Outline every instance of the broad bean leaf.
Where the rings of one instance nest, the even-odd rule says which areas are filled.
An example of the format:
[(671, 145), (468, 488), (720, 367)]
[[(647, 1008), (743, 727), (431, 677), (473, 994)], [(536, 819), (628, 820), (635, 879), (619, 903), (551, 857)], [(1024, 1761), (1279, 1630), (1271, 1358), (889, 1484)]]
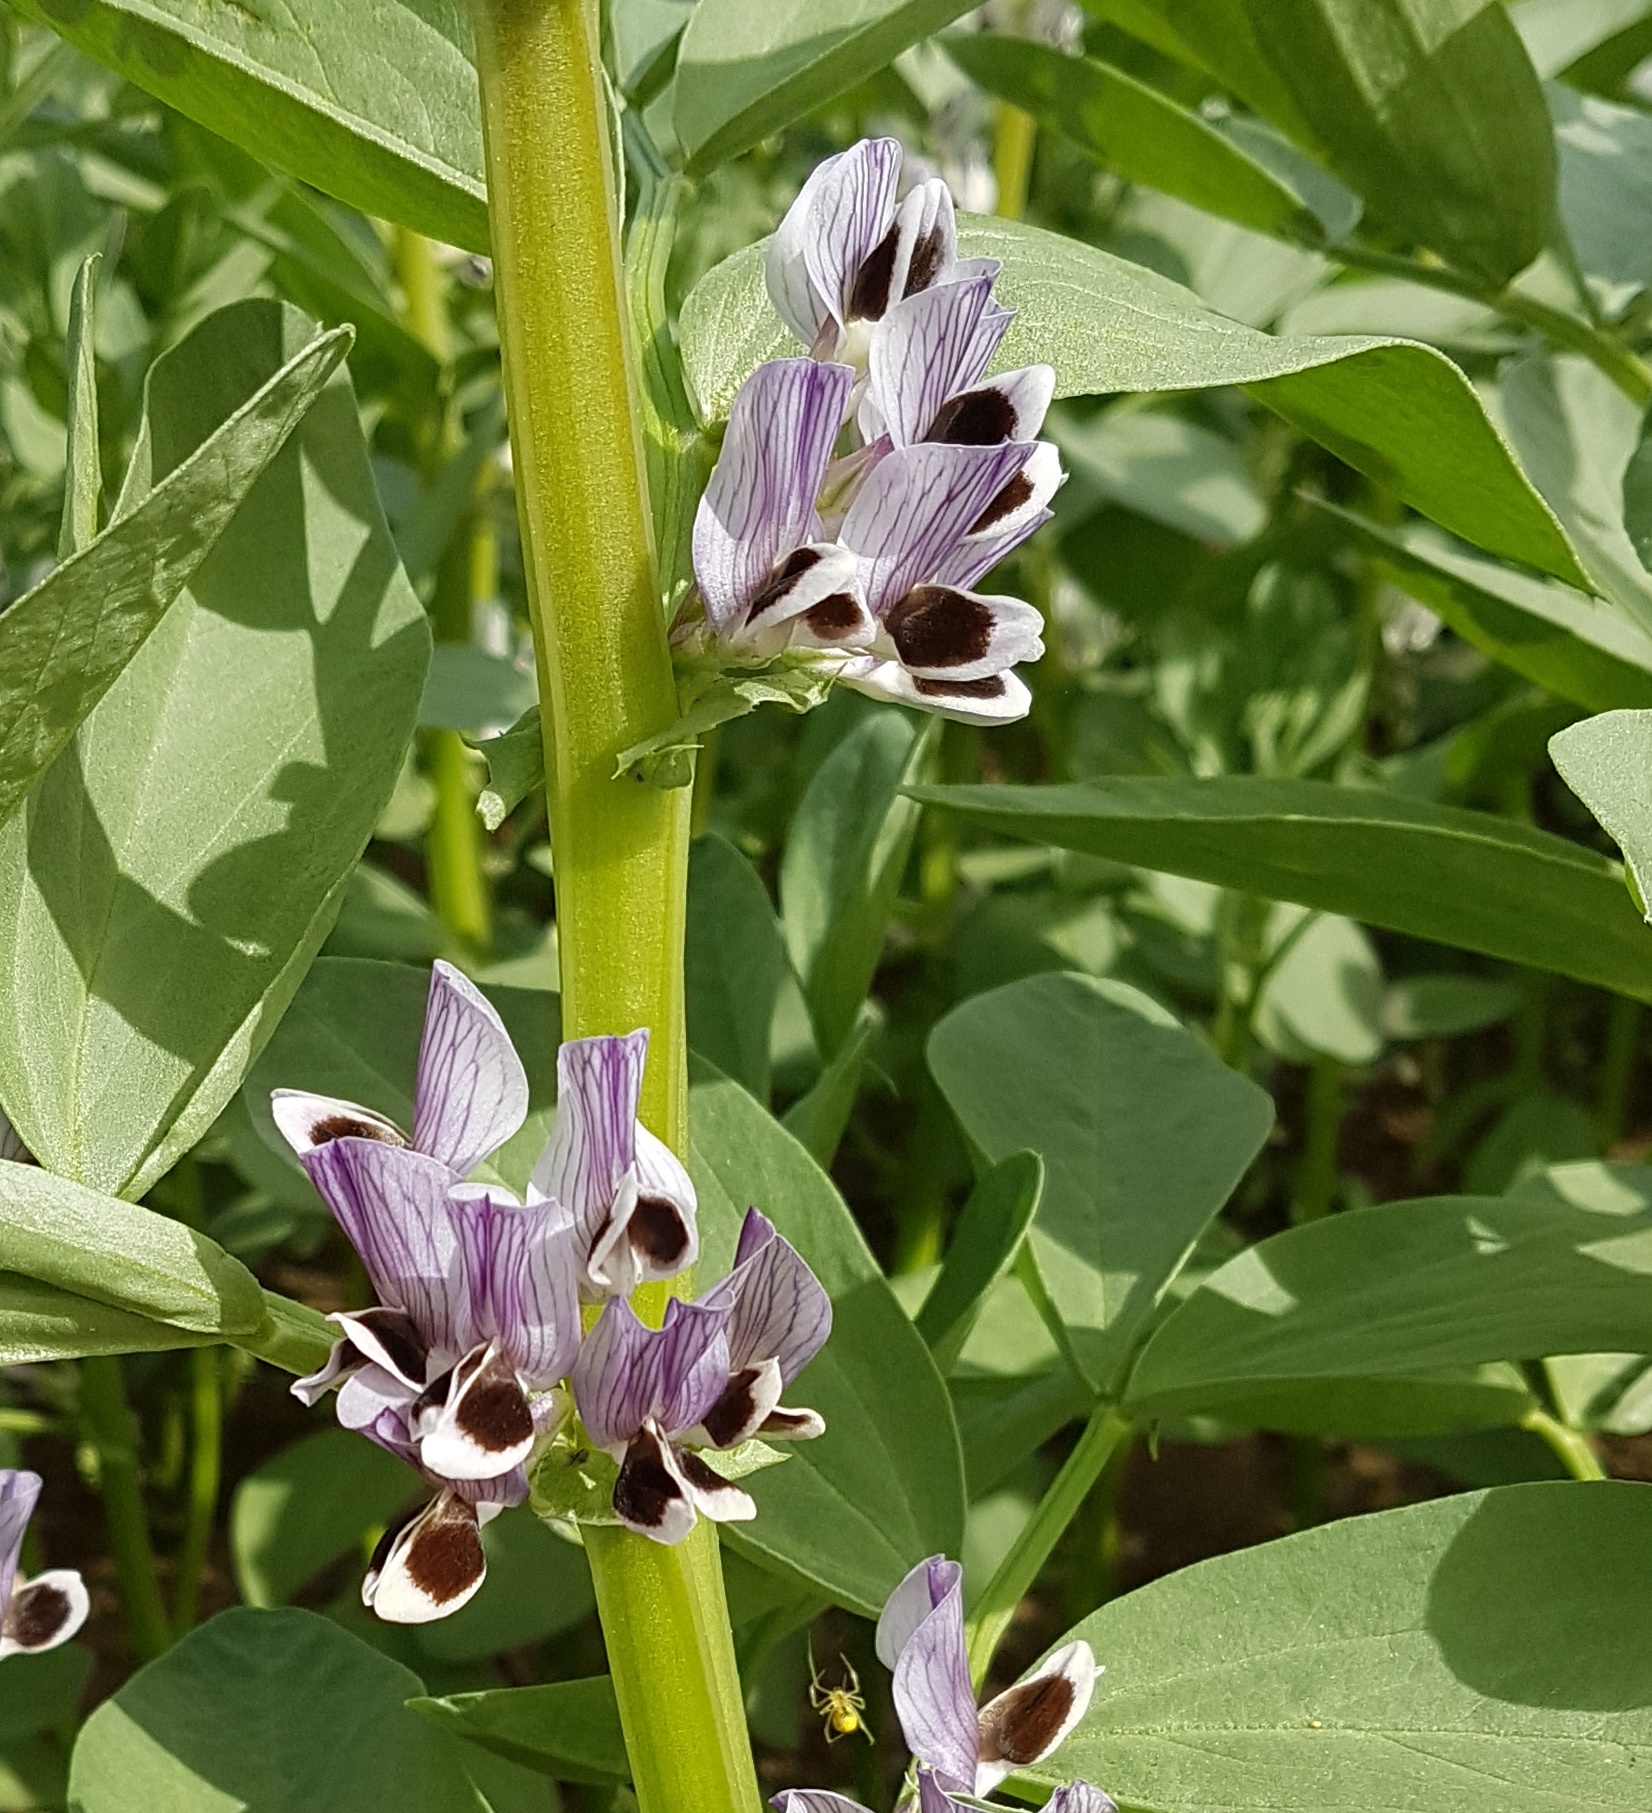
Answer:
[(463, 0), (376, 0), (368, 14), (321, 0), (288, 0), (278, 14), (205, 0), (21, 0), (20, 8), (117, 73), (259, 159), (365, 212), (399, 222), (437, 239), (484, 253), (489, 246), (477, 84)]
[(944, 40), (949, 54), (978, 86), (1033, 115), (1042, 124), (1064, 135), (1123, 177), (1175, 195), (1193, 205), (1256, 230), (1293, 239), (1322, 237), (1319, 221), (1304, 197), (1214, 126), (1130, 74), (1095, 59), (1077, 58), (1030, 39), (987, 33), (957, 34)]
[(1120, 22), (1131, 27), (1130, 14), (1155, 16), (1169, 28), (1169, 39), (1302, 143), (1323, 155), (1334, 171), (1394, 226), (1492, 287), (1499, 287), (1532, 260), (1547, 243), (1554, 207), (1555, 167), (1540, 83), (1500, 0), (1364, 0), (1355, 8), (1330, 0), (1131, 0)]
[[(1347, 462), (1392, 489), (1419, 511), (1479, 547), (1581, 586), (1590, 583), (1564, 530), (1521, 471), (1462, 372), (1442, 354), (1413, 342), (1362, 336), (1271, 336), (1215, 314), (1180, 284), (1106, 252), (1019, 222), (963, 218), (959, 236), (963, 254), (1001, 259), (1003, 299), (1018, 311), (998, 356), (1004, 368), (1045, 361), (1057, 370), (1057, 395), (1174, 391), (1238, 384)], [(768, 303), (762, 277), (766, 243), (738, 252), (708, 273), (685, 301), (681, 325), (685, 372), (704, 420), (721, 419), (746, 376), (762, 361), (797, 350)]]
[(95, 1355), (167, 1350), (215, 1343), (217, 1335), (192, 1333), (16, 1273), (0, 1272), (0, 1366), (23, 1365)]
[(342, 328), (301, 348), (125, 516), (68, 556), (43, 582), (0, 615), (0, 820), (9, 817), (96, 704), (119, 677), (234, 518), (253, 486), (317, 398), (349, 349), (350, 333)]
[(1226, 777), (1127, 777), (1051, 787), (922, 787), (913, 791), (928, 804), (949, 806), (989, 829), (1344, 915), (1371, 924), (1567, 975), (1641, 1000), (1652, 1001), (1652, 949), (1615, 864), (1578, 844), (1492, 815), (1439, 805), (1395, 793), (1313, 781)]
[(1183, 416), (1166, 411), (1120, 407), (1080, 421), (1061, 415), (1050, 425), (1069, 473), (1067, 507), (1078, 513), (1089, 494), (1116, 503), (1215, 547), (1244, 544), (1262, 531), (1267, 519), (1267, 506), (1238, 444)]
[(1066, 973), (1032, 976), (964, 1002), (939, 1022), (927, 1045), (930, 1069), (972, 1144), (993, 1163), (1029, 1147), (1043, 1158), (1047, 1181), (1028, 1241), (1046, 1290), (1067, 1332), (1073, 1357), (1091, 1384), (1104, 1391), (1117, 1387), (1131, 1348), (1203, 1230), (1221, 1207), (1260, 1147), (1273, 1120), (1272, 1104), (1260, 1089), (1222, 1064), (1205, 1045), (1147, 997), (1122, 985)]
[(826, 1063), (809, 1089), (786, 1109), (781, 1122), (823, 1168), (830, 1167), (852, 1114), (861, 1080), (878, 1028), (878, 1018), (869, 1003), (842, 1044)]
[(69, 1645), (37, 1654), (8, 1656), (5, 1705), (0, 1710), (0, 1744), (8, 1744), (33, 1732), (72, 1722), (90, 1669), (91, 1653), (81, 1645)]
[(1214, 1412), (1262, 1387), (1315, 1378), (1388, 1377), (1563, 1353), (1652, 1350), (1652, 1297), (1644, 1283), (1652, 1262), (1652, 1218), (1639, 1193), (1626, 1186), (1606, 1200), (1569, 1201), (1557, 1191), (1534, 1199), (1463, 1196), (1384, 1204), (1287, 1230), (1249, 1248), (1204, 1280), (1155, 1330), (1131, 1375), (1125, 1400), (1143, 1418)]
[(1652, 1491), (1642, 1484), (1561, 1482), (1502, 1487), (1350, 1519), (1189, 1567), (1112, 1602), (1076, 1628), (1108, 1666), (1088, 1716), (1039, 1775), (1047, 1783), (1079, 1776), (1104, 1783), (1122, 1805), (1197, 1813), (1371, 1813), (1372, 1809), (1451, 1807), (1453, 1813), (1600, 1813), (1643, 1808), (1652, 1756), (1652, 1665), (1644, 1634), (1652, 1614), (1652, 1583), (1640, 1562), (1652, 1537)]
[(949, 1400), (924, 1342), (900, 1307), (842, 1199), (819, 1165), (737, 1084), (701, 1064), (690, 1076), (690, 1166), (699, 1198), (703, 1285), (727, 1272), (746, 1207), (757, 1206), (800, 1251), (832, 1298), (834, 1323), (830, 1341), (790, 1389), (789, 1400), (818, 1409), (828, 1425), (821, 1439), (797, 1445), (788, 1464), (763, 1471), (744, 1483), (759, 1505), (757, 1521), (723, 1531), (735, 1548), (805, 1579), (842, 1606), (872, 1616), (911, 1566), (928, 1554), (957, 1551), (965, 1519), (962, 1465)]
[(1652, 279), (1652, 123), (1645, 113), (1553, 83), (1547, 90), (1559, 159), (1560, 208), (1568, 239), (1582, 270), (1601, 284), (1601, 299), (1608, 312), (1615, 313)]
[(1652, 706), (1652, 634), (1619, 607), (1564, 584), (1488, 560), (1420, 523), (1393, 530), (1327, 504), (1320, 504), (1354, 533), (1361, 547), (1393, 583), (1437, 613), (1456, 634), (1513, 671), (1592, 711)]
[(472, 731), (486, 725), (515, 724), (525, 712), (536, 709), (537, 691), (533, 675), (523, 672), (513, 660), (467, 644), (438, 642), (434, 647), (418, 712), (420, 726)]
[[(278, 1087), (300, 1088), (356, 1101), (386, 1115), (406, 1129), (412, 1126), (417, 1059), (430, 972), (403, 964), (348, 957), (323, 957), (314, 964), (277, 1030), (247, 1077), (245, 1100), (255, 1126), (275, 1152), (289, 1156), (290, 1149), (276, 1131), (269, 1110), (270, 1091)], [(546, 991), (485, 984), (484, 991), (500, 1013), (528, 1073), (530, 1091), (528, 1121), (486, 1168), (519, 1190), (546, 1140), (555, 1100), (555, 1052), (560, 1039), (559, 997)]]
[(813, 776), (790, 828), (781, 862), (779, 884), (781, 919), (789, 955), (803, 985), (816, 1035), (825, 1056), (832, 1057), (851, 1034), (874, 974), (921, 811), (902, 790), (920, 778), (937, 746), (936, 719), (921, 728), (898, 707), (869, 713), (833, 750)]
[(1256, 1031), (1270, 1050), (1297, 1063), (1317, 1053), (1354, 1066), (1371, 1064), (1381, 1055), (1385, 1042), (1381, 1024), (1383, 977), (1379, 960), (1367, 934), (1356, 923), (1335, 914), (1310, 915), (1282, 906), (1274, 914), (1273, 943), (1288, 942), (1264, 981), (1255, 1009)]
[(1043, 1162), (1035, 1152), (1025, 1151), (1010, 1155), (983, 1175), (968, 1198), (949, 1239), (942, 1267), (914, 1320), (943, 1373), (949, 1370), (968, 1340), (988, 1292), (1012, 1267), (1042, 1198), (1045, 1174)]
[(741, 153), (887, 65), (903, 50), (969, 11), (968, 0), (772, 0), (755, 11), (748, 0), (700, 0), (682, 36), (676, 65), (675, 133), (692, 169), (702, 172)]
[(601, 1677), (412, 1700), (409, 1709), (436, 1723), (439, 1727), (510, 1760), (561, 1781), (606, 1784), (629, 1781), (630, 1769), (611, 1678)]
[(724, 839), (711, 833), (696, 839), (690, 852), (687, 925), (684, 957), (689, 1045), (766, 1105), (770, 1087), (770, 1035), (778, 989), (786, 960), (780, 930), (764, 883), (745, 856)]
[(57, 553), (61, 561), (89, 545), (97, 536), (101, 499), (101, 476), (96, 379), (96, 285), (102, 254), (91, 254), (80, 267), (71, 296), (66, 347), (68, 371), (64, 496)]
[(1568, 727), (1550, 740), (1551, 759), (1564, 780), (1618, 844), (1634, 882), (1643, 914), (1652, 906), (1652, 709), (1611, 711)]
[(489, 832), (498, 830), (511, 810), (544, 782), (544, 752), (540, 714), (536, 703), (503, 733), (474, 741), (472, 745), (481, 753), (488, 766), (488, 782), (478, 798), (477, 812)]
[(250, 1272), (208, 1237), (156, 1211), (96, 1192), (33, 1165), (0, 1161), (0, 1269), (25, 1275), (63, 1290), (194, 1333), (224, 1336), (251, 1334), (265, 1321), (264, 1293)]
[[(112, 1194), (138, 1195), (212, 1124), (290, 998), (327, 930), (348, 876), (397, 782), (430, 650), (426, 616), (400, 569), (377, 501), (349, 379), (337, 372), (166, 616), (0, 835), (0, 917), (10, 976), (0, 995), (0, 1097), (27, 1144), (48, 1169)], [(279, 303), (254, 299), (213, 314), (150, 371), (145, 422), (116, 514), (128, 512), (315, 337), (312, 323)]]
[(71, 1764), (70, 1803), (85, 1813), (221, 1813), (230, 1806), (262, 1813), (475, 1813), (477, 1802), (453, 1747), (405, 1707), (424, 1692), (419, 1677), (326, 1618), (298, 1609), (235, 1608), (192, 1630), (159, 1660), (144, 1668), (94, 1713), (80, 1732)]
[(1574, 63), (1645, 20), (1648, 10), (1645, 0), (1522, 0), (1512, 8), (1512, 18), (1537, 72), (1545, 79), (1557, 76)]
[(399, 1511), (422, 1495), (419, 1476), (395, 1457), (354, 1432), (329, 1427), (286, 1448), (240, 1480), (230, 1505), (229, 1542), (237, 1587), (248, 1606), (271, 1607), (286, 1603), (313, 1576), (352, 1549), (360, 1550), (369, 1533), (388, 1524)]

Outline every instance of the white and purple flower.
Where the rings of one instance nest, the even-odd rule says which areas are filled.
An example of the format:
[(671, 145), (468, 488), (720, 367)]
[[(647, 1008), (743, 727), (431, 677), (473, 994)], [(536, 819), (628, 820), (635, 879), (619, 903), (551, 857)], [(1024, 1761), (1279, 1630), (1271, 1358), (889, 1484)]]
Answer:
[(648, 1328), (622, 1298), (609, 1302), (581, 1351), (571, 1380), (581, 1421), (590, 1442), (620, 1463), (612, 1504), (622, 1524), (663, 1544), (681, 1541), (701, 1513), (715, 1521), (746, 1521), (756, 1515), (751, 1497), (704, 1462), (696, 1450), (733, 1450), (752, 1438), (807, 1440), (824, 1432), (818, 1413), (781, 1406), (781, 1394), (825, 1343), (831, 1328), (831, 1302), (800, 1255), (755, 1208), (743, 1223), (733, 1272), (697, 1302), (668, 1302), (663, 1327)]
[(67, 1569), (49, 1570), (27, 1580), (19, 1570), (25, 1532), (38, 1502), (43, 1483), (39, 1474), (26, 1470), (0, 1469), (0, 1660), (14, 1654), (36, 1654), (56, 1647), (71, 1638), (86, 1621), (89, 1609), (88, 1592), (78, 1571)]
[[(890, 1595), (877, 1627), (876, 1653), (891, 1673), (895, 1709), (916, 1766), (919, 1813), (965, 1813), (1015, 1771), (1045, 1762), (1086, 1715), (1099, 1671), (1088, 1643), (1073, 1641), (1052, 1654), (1034, 1673), (978, 1709), (969, 1676), (962, 1601), (962, 1569), (958, 1563), (936, 1555), (916, 1566)], [(868, 1813), (857, 1802), (820, 1790), (790, 1790), (772, 1800), (779, 1813)], [(1057, 1813), (1118, 1813), (1113, 1800), (1088, 1782), (1073, 1782), (1059, 1789), (1047, 1805)]]
[(959, 258), (951, 199), (938, 178), (919, 183), (897, 202), (902, 158), (897, 140), (866, 140), (816, 169), (773, 238), (765, 271), (772, 302), (811, 354), (759, 366), (736, 397), (721, 454), (698, 510), (693, 555), (703, 630), (691, 616), (678, 640), (709, 645), (714, 658), (745, 666), (786, 657), (874, 695), (973, 723), (1003, 723), (1026, 715), (1031, 696), (1013, 668), (1043, 655), (1041, 616), (1024, 601), (970, 588), (1050, 518), (1050, 502), (1063, 477), (1055, 445), (1037, 439), (1055, 388), (1055, 373), (1043, 364), (985, 376), (1014, 313), (995, 300), (996, 260)]

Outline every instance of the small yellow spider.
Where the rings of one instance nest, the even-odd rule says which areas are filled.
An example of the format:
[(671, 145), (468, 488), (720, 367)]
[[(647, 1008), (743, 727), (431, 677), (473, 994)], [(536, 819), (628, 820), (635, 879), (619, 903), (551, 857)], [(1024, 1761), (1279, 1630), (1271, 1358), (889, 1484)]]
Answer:
[(862, 1716), (866, 1704), (855, 1669), (840, 1655), (848, 1679), (842, 1687), (828, 1687), (823, 1682), (810, 1657), (810, 1702), (812, 1709), (823, 1716), (826, 1741), (830, 1744), (859, 1731), (870, 1743), (875, 1741)]

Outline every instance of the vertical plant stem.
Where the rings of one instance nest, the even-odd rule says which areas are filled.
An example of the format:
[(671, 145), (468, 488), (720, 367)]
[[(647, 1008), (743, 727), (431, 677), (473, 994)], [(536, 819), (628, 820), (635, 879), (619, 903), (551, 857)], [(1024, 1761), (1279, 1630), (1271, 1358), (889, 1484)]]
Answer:
[[(492, 942), (491, 905), (481, 862), (481, 826), (476, 816), (471, 753), (456, 730), (431, 729), (421, 739), (435, 803), (425, 846), (432, 907), (446, 926), (473, 954), (486, 954)], [(446, 277), (430, 240), (401, 226), (395, 236), (395, 267), (402, 290), (404, 324), (440, 367), (429, 419), (421, 429), (420, 467), (428, 486), (458, 447), (459, 435), (447, 389), (447, 370), (453, 355)], [(471, 517), (468, 513), (455, 530), (439, 562), (430, 609), (433, 634), (438, 642), (466, 645), (471, 641)]]
[[(652, 1032), (640, 1114), (679, 1153), (686, 1149), (686, 1050), (682, 966), (690, 792), (613, 779), (618, 752), (672, 723), (678, 705), (655, 572), (619, 256), (616, 187), (595, 5), (586, 0), (472, 0), (486, 148), (496, 286), (519, 515), (540, 682), (566, 1035)], [(685, 1543), (668, 1549), (616, 1528), (587, 1530), (587, 1548), (641, 1813), (756, 1813), (761, 1805), (748, 1743), (714, 1529), (702, 1521)], [(664, 1300), (657, 1290), (638, 1309), (658, 1319)]]
[(171, 1628), (180, 1634), (192, 1628), (198, 1615), (201, 1582), (215, 1524), (221, 1474), (223, 1400), (220, 1373), (220, 1349), (205, 1345), (190, 1351), (190, 1395), (191, 1451), (185, 1531), (178, 1555)]
[(1132, 1434), (1131, 1425), (1107, 1405), (1098, 1406), (1073, 1449), (1028, 1522), (984, 1590), (970, 1620), (967, 1631), (970, 1672), (977, 1693), (981, 1689), (998, 1646), (1013, 1619), (1015, 1611), (1084, 1502), (1116, 1448)]
[(1031, 115), (1008, 102), (997, 102), (995, 110), (993, 165), (997, 189), (996, 211), (1002, 218), (1019, 219), (1024, 215), (1036, 146), (1037, 124)]
[(1521, 1426), (1540, 1437), (1556, 1455), (1573, 1478), (1582, 1481), (1602, 1480), (1608, 1477), (1588, 1437), (1580, 1432), (1569, 1428), (1547, 1412), (1534, 1406), (1521, 1420)]
[(160, 1590), (142, 1498), (138, 1467), (138, 1425), (126, 1398), (120, 1358), (114, 1356), (94, 1356), (80, 1361), (80, 1401), (86, 1432), (98, 1456), (99, 1481), (127, 1626), (136, 1652), (143, 1661), (154, 1660), (168, 1648), (172, 1638)]
[(1338, 1179), (1338, 1147), (1344, 1109), (1343, 1067), (1339, 1060), (1324, 1054), (1316, 1054), (1309, 1069), (1305, 1108), (1305, 1143), (1296, 1176), (1290, 1213), (1294, 1226), (1324, 1217), (1331, 1209)]
[(1602, 1148), (1608, 1151), (1621, 1140), (1626, 1132), (1630, 1097), (1642, 1024), (1642, 1005), (1626, 997), (1613, 995), (1609, 1004), (1606, 1040), (1600, 1074), (1597, 1114)]

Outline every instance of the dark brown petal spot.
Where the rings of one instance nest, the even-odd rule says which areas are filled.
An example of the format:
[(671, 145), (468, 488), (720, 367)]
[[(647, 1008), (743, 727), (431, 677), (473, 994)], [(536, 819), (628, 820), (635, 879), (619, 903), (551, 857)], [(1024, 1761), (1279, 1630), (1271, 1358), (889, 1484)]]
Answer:
[(914, 676), (913, 685), (920, 696), (937, 700), (960, 699), (993, 700), (1004, 696), (1007, 689), (1002, 675), (989, 675), (982, 678), (964, 681), (937, 680)]
[(26, 1649), (37, 1648), (47, 1643), (60, 1632), (72, 1613), (72, 1605), (68, 1595), (51, 1583), (44, 1582), (25, 1586), (14, 1593), (4, 1618), (4, 1634)]
[(847, 311), (849, 319), (881, 320), (890, 303), (894, 264), (898, 243), (898, 228), (894, 225), (863, 262), (851, 288)]
[(364, 1138), (395, 1146), (406, 1146), (408, 1142), (398, 1131), (384, 1124), (345, 1114), (333, 1114), (313, 1123), (308, 1132), (312, 1145), (322, 1145), (341, 1138)]
[(980, 660), (990, 648), (994, 618), (990, 607), (966, 593), (944, 586), (916, 586), (889, 611), (884, 623), (902, 659), (909, 668), (959, 667)]
[(971, 528), (970, 534), (979, 534), (1003, 520), (1030, 500), (1034, 493), (1034, 486), (1024, 470), (1009, 480), (990, 502)]
[(941, 270), (945, 246), (941, 225), (938, 221), (917, 240), (913, 248), (905, 286), (905, 295), (909, 296), (931, 287)]
[(1017, 411), (1007, 394), (997, 386), (987, 386), (953, 398), (939, 411), (927, 437), (929, 441), (971, 445), (994, 445), (1013, 439), (1019, 419)]
[(654, 1267), (670, 1267), (681, 1263), (687, 1253), (690, 1237), (682, 1212), (675, 1203), (665, 1198), (644, 1196), (639, 1198), (627, 1228), (627, 1237), (634, 1252)]
[(614, 1485), (613, 1502), (615, 1513), (626, 1523), (654, 1530), (665, 1526), (671, 1508), (682, 1500), (684, 1495), (681, 1487), (666, 1465), (662, 1441), (650, 1430), (645, 1429), (632, 1439)]
[(713, 1496), (733, 1490), (732, 1483), (719, 1475), (692, 1451), (679, 1450), (676, 1458), (684, 1477), (696, 1491)]
[(449, 1498), (436, 1501), (410, 1539), (405, 1556), (405, 1570), (412, 1585), (435, 1605), (445, 1605), (464, 1596), (485, 1571), (486, 1564), (474, 1508), (460, 1500)]
[(534, 1427), (531, 1408), (511, 1366), (500, 1356), (476, 1374), (472, 1382), (463, 1389), (457, 1403), (454, 1421), (459, 1432), (485, 1453), (499, 1454), (533, 1441)]
[(349, 1321), (379, 1347), (390, 1364), (403, 1378), (412, 1381), (423, 1381), (428, 1361), (428, 1350), (424, 1339), (410, 1317), (403, 1311), (385, 1307), (374, 1307), (351, 1315)]
[(764, 1420), (757, 1433), (780, 1439), (796, 1436), (799, 1432), (814, 1431), (817, 1426), (817, 1413), (809, 1410), (798, 1411), (778, 1405)]
[(819, 551), (809, 547), (803, 547), (796, 550), (777, 566), (770, 578), (753, 600), (748, 610), (748, 620), (756, 620), (784, 599), (799, 579), (819, 563), (823, 557)]
[(702, 1425), (714, 1446), (720, 1448), (732, 1446), (747, 1435), (757, 1403), (756, 1387), (764, 1370), (759, 1367), (747, 1367), (732, 1375), (722, 1395), (702, 1420)]
[(863, 614), (852, 594), (839, 592), (831, 594), (805, 612), (805, 619), (812, 632), (822, 640), (838, 640), (853, 633), (863, 623)]
[(980, 1756), (986, 1762), (1008, 1761), (1018, 1766), (1031, 1765), (1051, 1749), (1073, 1705), (1074, 1692), (1071, 1682), (1061, 1675), (1050, 1675), (1016, 1686), (982, 1712), (980, 1723)]

